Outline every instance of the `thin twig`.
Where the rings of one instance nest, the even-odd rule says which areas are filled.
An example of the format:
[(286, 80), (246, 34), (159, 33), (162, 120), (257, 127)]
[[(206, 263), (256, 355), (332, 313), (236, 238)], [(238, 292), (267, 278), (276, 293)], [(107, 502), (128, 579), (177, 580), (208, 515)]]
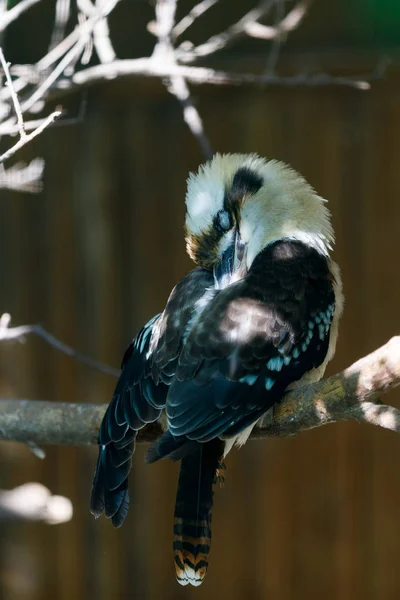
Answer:
[(193, 7), (187, 15), (173, 27), (172, 33), (172, 37), (175, 39), (183, 34), (194, 22), (198, 18), (202, 15), (209, 9), (216, 4), (220, 0), (203, 0)]
[(250, 24), (265, 16), (271, 9), (274, 4), (277, 0), (261, 0), (257, 6), (249, 11), (239, 20), (224, 31), (211, 37), (205, 42), (189, 50), (184, 49), (186, 44), (177, 49), (177, 59), (179, 62), (188, 63), (212, 54), (224, 48), (246, 34), (246, 27)]
[(9, 70), (9, 63), (6, 62), (2, 48), (0, 48), (0, 62), (7, 81), (8, 88), (10, 91), (12, 101), (17, 119), (17, 123), (20, 136), (21, 140), (26, 136), (21, 108), (18, 98), (17, 94), (15, 91), (12, 80)]
[(200, 144), (204, 156), (207, 160), (213, 157), (213, 151), (210, 142), (205, 133), (204, 129), (203, 122), (197, 109), (194, 105), (190, 95), (189, 89), (184, 78), (179, 76), (175, 76), (170, 78), (168, 83), (166, 85), (167, 90), (179, 100), (182, 104), (184, 120), (193, 134)]
[(22, 109), (19, 102), (17, 94), (13, 86), (8, 64), (5, 59), (2, 49), (0, 47), (0, 62), (6, 77), (17, 119), (17, 124), (20, 137), (17, 143), (0, 156), (0, 164), (2, 163), (11, 157), (21, 148), (41, 133), (47, 127), (62, 115), (60, 110), (55, 111), (51, 114), (33, 131), (29, 134), (26, 133), (22, 114)]
[(19, 340), (24, 340), (25, 336), (32, 334), (39, 336), (43, 339), (50, 345), (59, 351), (92, 368), (102, 373), (116, 377), (120, 375), (120, 370), (107, 365), (83, 354), (61, 341), (40, 325), (25, 325), (14, 327), (10, 327), (11, 318), (8, 313), (4, 313), (0, 318), (0, 341)]
[[(0, 137), (3, 136), (8, 135), (12, 136), (18, 133), (19, 129), (17, 124), (7, 121), (7, 122), (0, 124)], [(24, 128), (25, 132), (34, 130), (43, 125), (46, 119), (32, 119), (34, 120), (24, 121)], [(67, 119), (63, 119), (62, 122), (63, 122)]]
[(22, 103), (22, 108), (23, 112), (30, 110), (36, 103), (44, 97), (49, 89), (54, 83), (63, 73), (68, 66), (77, 58), (80, 56), (83, 51), (87, 41), (86, 36), (82, 36), (79, 40), (67, 53), (63, 58), (38, 87), (35, 91), (27, 100)]
[(278, 60), (280, 51), (283, 32), (279, 25), (283, 22), (285, 9), (285, 0), (277, 0), (276, 7), (276, 21), (274, 26), (277, 30), (277, 34), (272, 41), (270, 50), (267, 61), (267, 66), (265, 72), (268, 74), (274, 74), (275, 70)]
[(277, 38), (282, 38), (282, 35), (287, 34), (299, 27), (307, 14), (312, 1), (313, 0), (300, 0), (297, 4), (281, 21), (276, 23), (274, 26), (264, 25), (257, 22), (256, 21), (248, 22), (245, 27), (245, 33), (251, 37), (266, 40), (273, 40)]
[(42, 0), (19, 0), (21, 1), (12, 8), (4, 13), (0, 13), (0, 32), (4, 31), (11, 23), (17, 19), (27, 10), (34, 5)]
[(56, 2), (54, 23), (51, 38), (49, 50), (53, 49), (56, 46), (60, 43), (64, 36), (65, 30), (70, 16), (71, 6), (71, 0), (57, 0)]
[[(251, 438), (256, 439), (272, 436), (286, 437), (295, 435), (306, 430), (343, 420), (353, 420), (358, 422), (371, 424), (400, 433), (400, 411), (391, 406), (378, 403), (378, 399), (385, 393), (400, 385), (400, 336), (392, 338), (389, 342), (343, 371), (325, 380), (288, 392), (279, 404), (275, 405), (273, 414), (266, 424), (253, 430)], [(40, 445), (49, 444), (91, 444), (96, 442), (98, 430), (107, 406), (102, 404), (49, 402), (36, 400), (8, 399), (0, 399), (0, 440), (10, 440), (22, 442), (30, 441)], [(140, 443), (155, 440), (161, 433), (161, 428), (156, 422), (140, 430), (137, 438)]]
[(21, 148), (31, 141), (40, 134), (52, 123), (62, 115), (61, 111), (57, 110), (50, 114), (39, 127), (29, 134), (24, 135), (17, 143), (4, 153), (0, 157), (0, 163), (2, 163), (11, 157)]
[[(199, 143), (206, 159), (210, 159), (213, 155), (212, 147), (205, 133), (203, 123), (200, 115), (192, 100), (189, 88), (183, 76), (179, 75), (164, 78), (163, 82), (167, 90), (178, 99), (182, 106), (184, 119), (190, 130)], [(161, 65), (165, 61), (173, 68), (177, 67), (177, 63), (175, 57), (175, 52), (172, 41), (172, 33), (174, 26), (177, 0), (158, 0), (156, 4), (156, 14), (155, 31), (158, 38), (158, 42), (155, 47), (151, 60), (155, 63), (160, 62)]]
[[(83, 38), (87, 39), (91, 34), (97, 22), (105, 16), (109, 14), (119, 0), (109, 0), (103, 8), (101, 13), (98, 12), (94, 15), (79, 25), (57, 46), (49, 52), (32, 67), (32, 71), (39, 75), (45, 72), (79, 42)], [(14, 89), (18, 93), (25, 89), (29, 83), (24, 76), (22, 76), (13, 82)], [(10, 96), (10, 91), (7, 87), (0, 91), (0, 100), (7, 100)], [(74, 52), (72, 58), (68, 64), (76, 57)]]
[[(97, 22), (93, 29), (93, 42), (99, 59), (101, 63), (107, 63), (112, 62), (117, 57), (111, 41), (107, 17), (104, 17)], [(103, 6), (107, 5), (107, 0), (97, 0), (95, 5), (92, 4), (91, 0), (77, 0), (77, 5), (80, 11), (88, 18), (96, 14), (102, 13)], [(116, 0), (115, 5), (120, 1), (121, 0)]]

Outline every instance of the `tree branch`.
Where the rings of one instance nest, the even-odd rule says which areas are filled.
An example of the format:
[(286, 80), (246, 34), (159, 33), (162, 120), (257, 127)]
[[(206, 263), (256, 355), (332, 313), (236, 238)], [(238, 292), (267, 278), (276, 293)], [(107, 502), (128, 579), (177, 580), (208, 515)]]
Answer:
[(120, 370), (112, 367), (83, 354), (61, 341), (40, 325), (25, 325), (14, 327), (10, 327), (11, 317), (7, 312), (0, 316), (0, 341), (13, 340), (18, 340), (23, 341), (26, 335), (34, 334), (42, 338), (50, 345), (59, 351), (67, 355), (97, 371), (116, 377), (120, 375)]
[(34, 5), (42, 0), (22, 0), (9, 10), (1, 13), (0, 16), (0, 32), (4, 31), (11, 23), (21, 16), (21, 14)]
[(178, 37), (184, 33), (194, 22), (198, 18), (219, 1), (220, 0), (203, 0), (196, 5), (195, 5), (185, 17), (175, 25), (172, 31), (172, 35), (174, 39)]
[(21, 148), (41, 133), (48, 126), (61, 116), (61, 111), (57, 110), (52, 113), (34, 130), (29, 134), (26, 133), (21, 108), (16, 91), (15, 91), (9, 70), (9, 67), (5, 59), (2, 49), (0, 47), (0, 63), (3, 69), (11, 96), (17, 120), (19, 134), (20, 138), (16, 144), (15, 144), (0, 156), (0, 164), (11, 157)]
[[(279, 55), (281, 41), (292, 31), (298, 27), (306, 15), (312, 0), (298, 0), (294, 7), (285, 15), (284, 0), (261, 0), (230, 27), (195, 47), (191, 41), (184, 41), (177, 49), (173, 42), (197, 19), (220, 0), (202, 0), (179, 23), (175, 22), (177, 0), (154, 0), (156, 20), (148, 24), (148, 30), (158, 38), (152, 55), (144, 58), (118, 60), (113, 46), (107, 18), (121, 0), (77, 0), (78, 13), (77, 18), (78, 24), (72, 32), (62, 40), (71, 11), (70, 0), (57, 0), (55, 21), (50, 49), (48, 53), (34, 65), (16, 65), (12, 72), (15, 78), (12, 83), (7, 63), (2, 63), (9, 84), (0, 90), (0, 131), (3, 136), (19, 132), (20, 138), (16, 144), (0, 157), (0, 162), (5, 160), (40, 133), (59, 116), (59, 111), (53, 112), (47, 119), (24, 121), (22, 115), (29, 111), (35, 111), (54, 95), (58, 96), (83, 86), (118, 77), (130, 76), (159, 78), (182, 105), (184, 120), (198, 141), (206, 158), (212, 155), (211, 145), (205, 134), (201, 117), (191, 97), (189, 84), (278, 86), (345, 86), (363, 90), (369, 89), (371, 81), (380, 78), (383, 70), (364, 78), (334, 76), (323, 73), (316, 74), (302, 73), (292, 76), (278, 76), (273, 71)], [(218, 71), (214, 69), (187, 65), (200, 58), (209, 57), (242, 36), (248, 36), (272, 41), (267, 72), (261, 74)], [(0, 13), (0, 29), (25, 10), (41, 0), (22, 0), (14, 9)], [(86, 65), (94, 48), (102, 64), (76, 71), (77, 62)], [(271, 26), (260, 23), (274, 6), (278, 6), (275, 24)], [(17, 94), (22, 95), (20, 104)], [(13, 105), (17, 118), (12, 113)], [(3, 185), (8, 180), (3, 177)]]
[[(292, 436), (306, 430), (342, 420), (353, 420), (372, 424), (400, 433), (400, 411), (393, 407), (378, 403), (379, 396), (400, 385), (400, 336), (396, 336), (383, 346), (343, 371), (320, 382), (287, 393), (280, 404), (275, 406), (273, 414), (267, 424), (261, 428), (253, 430), (251, 438), (255, 439), (276, 436), (283, 437)], [(31, 442), (41, 445), (46, 444), (90, 444), (96, 442), (97, 432), (106, 409), (106, 405), (6, 399), (0, 399), (0, 440), (12, 440), (26, 443)], [(154, 422), (140, 430), (138, 436), (138, 442), (146, 442), (156, 439), (161, 433), (160, 427)]]
[[(381, 76), (381, 69), (370, 75), (366, 77), (345, 77), (335, 76), (323, 73), (311, 74), (304, 73), (288, 76), (220, 71), (205, 67), (196, 67), (179, 65), (171, 66), (153, 58), (141, 58), (137, 59), (130, 59), (116, 60), (109, 64), (103, 64), (87, 68), (75, 73), (71, 79), (73, 86), (83, 86), (121, 77), (134, 76), (157, 78), (180, 76), (184, 77), (188, 82), (198, 85), (202, 84), (219, 85), (238, 85), (242, 84), (260, 86), (268, 85), (273, 86), (293, 87), (302, 85), (308, 87), (335, 86), (341, 86), (364, 90), (370, 89), (370, 82)], [(62, 89), (68, 89), (68, 85), (64, 85)]]
[(246, 35), (246, 27), (250, 24), (265, 16), (275, 4), (276, 0), (260, 0), (257, 6), (249, 11), (238, 21), (222, 32), (213, 36), (203, 43), (196, 47), (186, 50), (187, 43), (183, 42), (183, 49), (178, 48), (177, 59), (182, 62), (192, 62), (200, 58), (211, 55), (225, 47), (242, 36)]
[[(173, 70), (178, 66), (175, 56), (175, 51), (172, 40), (172, 33), (174, 28), (177, 0), (157, 0), (155, 9), (156, 15), (156, 20), (153, 27), (158, 40), (150, 60), (162, 63), (169, 64)], [(203, 123), (200, 115), (191, 98), (190, 91), (185, 79), (182, 75), (173, 75), (164, 79), (164, 85), (169, 92), (178, 99), (182, 107), (184, 120), (192, 133), (199, 143), (206, 160), (212, 158), (213, 154), (212, 147), (205, 133)]]

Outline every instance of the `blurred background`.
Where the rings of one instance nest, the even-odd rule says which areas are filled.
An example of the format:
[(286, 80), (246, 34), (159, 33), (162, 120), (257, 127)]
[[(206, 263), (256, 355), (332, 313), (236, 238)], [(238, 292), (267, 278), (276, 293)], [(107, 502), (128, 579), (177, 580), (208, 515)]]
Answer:
[[(95, 522), (89, 512), (89, 494), (97, 453), (96, 447), (45, 447), (47, 457), (40, 461), (24, 444), (0, 443), (0, 488), (9, 490), (26, 482), (38, 482), (73, 502), (73, 519), (61, 525), (0, 520), (0, 600), (218, 599), (331, 600), (397, 600), (400, 596), (400, 440), (393, 433), (368, 426), (342, 422), (289, 438), (254, 441), (228, 456), (225, 487), (216, 490), (210, 568), (202, 588), (182, 588), (175, 582), (172, 549), (172, 525), (178, 466), (167, 462), (144, 466), (145, 445), (138, 446), (130, 479), (131, 508), (124, 526), (117, 531), (103, 518)], [(66, 343), (104, 362), (118, 367), (125, 348), (144, 322), (162, 309), (173, 285), (192, 266), (185, 252), (183, 233), (185, 182), (188, 174), (204, 160), (200, 147), (183, 121), (181, 107), (158, 80), (127, 79), (106, 82), (68, 95), (60, 101), (72, 123), (51, 127), (14, 157), (28, 161), (39, 155), (46, 160), (43, 190), (38, 196), (0, 190), (0, 312), (11, 312), (14, 324), (40, 323)], [(386, 55), (392, 62), (366, 92), (344, 86), (194, 87), (192, 92), (214, 152), (254, 152), (291, 163), (329, 202), (337, 237), (335, 257), (342, 269), (346, 301), (336, 356), (327, 373), (332, 374), (386, 342), (399, 329), (400, 149), (400, 6), (398, 0), (315, 0), (304, 22), (281, 47), (277, 73), (327, 72), (344, 76), (371, 74)], [(42, 340), (31, 336), (25, 344), (0, 344), (0, 396), (74, 402), (109, 402), (116, 381), (57, 352)], [(35, 62), (47, 51), (56, 2), (50, 1), (36, 5), (8, 29), (3, 44), (9, 62)], [(155, 44), (145, 25), (154, 17), (154, 5), (144, 0), (123, 0), (109, 18), (119, 58), (147, 56)], [(265, 69), (269, 46), (254, 40), (244, 40), (211, 58), (213, 67), (244, 71)], [(255, 4), (249, 0), (222, 0), (196, 23), (189, 37), (197, 43), (226, 28)], [(196, 3), (182, 0), (177, 7), (182, 16)], [(399, 403), (399, 392), (384, 397), (390, 403)], [(1, 138), (1, 151), (10, 146), (10, 139)]]

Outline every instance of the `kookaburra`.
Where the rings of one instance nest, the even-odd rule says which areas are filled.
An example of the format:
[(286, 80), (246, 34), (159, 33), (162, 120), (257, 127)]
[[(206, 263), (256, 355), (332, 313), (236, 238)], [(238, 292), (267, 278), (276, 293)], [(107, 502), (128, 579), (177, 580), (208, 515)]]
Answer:
[(129, 501), (128, 480), (137, 432), (148, 423), (160, 420), (165, 432), (147, 451), (147, 461), (151, 463), (163, 457), (181, 460), (174, 524), (174, 553), (177, 578), (180, 584), (200, 585), (206, 573), (211, 537), (211, 516), (213, 488), (222, 459), (234, 444), (241, 445), (271, 407), (281, 400), (285, 390), (319, 380), (334, 353), (343, 301), (339, 269), (330, 257), (334, 236), (326, 203), (299, 174), (283, 163), (245, 154), (217, 155), (188, 178), (185, 232), (188, 253), (197, 266), (180, 280), (172, 291), (163, 311), (146, 324), (126, 351), (119, 380), (99, 430), (99, 456), (92, 490), (91, 509), (96, 518), (104, 511), (117, 528), (127, 516)]

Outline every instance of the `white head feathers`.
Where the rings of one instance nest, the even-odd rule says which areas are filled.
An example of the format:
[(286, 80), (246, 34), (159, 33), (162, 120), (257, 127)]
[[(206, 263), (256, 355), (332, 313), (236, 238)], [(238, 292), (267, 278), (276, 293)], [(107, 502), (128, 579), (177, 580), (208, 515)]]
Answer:
[(302, 176), (285, 164), (274, 160), (269, 161), (254, 154), (216, 154), (212, 160), (201, 166), (196, 174), (189, 174), (186, 200), (186, 232), (189, 252), (192, 257), (196, 256), (196, 244), (203, 243), (203, 252), (206, 241), (201, 242), (201, 236), (211, 236), (213, 244), (213, 251), (216, 261), (225, 247), (223, 236), (217, 244), (215, 237), (211, 235), (217, 213), (223, 209), (234, 212), (233, 223), (239, 228), (241, 240), (247, 245), (247, 266), (249, 267), (256, 256), (266, 245), (281, 239), (297, 240), (316, 249), (321, 254), (328, 255), (334, 242), (334, 236), (330, 220), (330, 214), (324, 199), (317, 195), (313, 189)]

